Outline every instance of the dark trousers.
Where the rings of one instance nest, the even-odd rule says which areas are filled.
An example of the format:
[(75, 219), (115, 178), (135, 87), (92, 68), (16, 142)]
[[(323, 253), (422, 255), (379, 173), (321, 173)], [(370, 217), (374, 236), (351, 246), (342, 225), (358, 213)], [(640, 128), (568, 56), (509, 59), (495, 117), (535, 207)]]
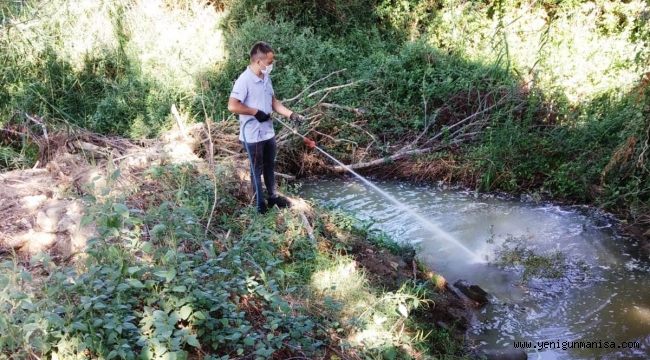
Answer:
[(242, 143), (249, 154), (249, 158), (252, 162), (251, 171), (251, 179), (253, 190), (256, 195), (256, 202), (259, 212), (266, 207), (262, 193), (262, 186), (261, 175), (263, 175), (268, 197), (275, 197), (275, 188), (274, 169), (276, 153), (276, 141), (274, 136), (273, 138), (255, 143)]

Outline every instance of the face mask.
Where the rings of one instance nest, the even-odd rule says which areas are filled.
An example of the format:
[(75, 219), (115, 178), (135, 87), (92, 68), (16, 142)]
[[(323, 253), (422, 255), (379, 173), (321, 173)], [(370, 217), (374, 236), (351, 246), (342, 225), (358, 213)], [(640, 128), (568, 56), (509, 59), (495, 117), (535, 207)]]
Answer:
[(269, 64), (271, 65), (266, 66), (266, 69), (260, 71), (265, 75), (269, 75), (271, 72), (273, 68), (273, 64)]

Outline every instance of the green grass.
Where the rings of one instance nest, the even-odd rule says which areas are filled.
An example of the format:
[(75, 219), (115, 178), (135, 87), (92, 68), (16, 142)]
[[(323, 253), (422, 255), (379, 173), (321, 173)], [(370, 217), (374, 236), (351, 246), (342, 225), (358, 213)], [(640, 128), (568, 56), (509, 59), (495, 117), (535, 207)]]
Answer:
[(0, 26), (0, 43), (4, 50), (0, 56), (0, 79), (4, 85), (0, 91), (0, 124), (4, 124), (15, 112), (36, 114), (44, 118), (53, 126), (63, 123), (103, 133), (127, 135), (132, 137), (153, 136), (168, 123), (171, 105), (175, 103), (179, 106), (187, 104), (186, 99), (200, 92), (200, 76), (224, 57), (220, 32), (218, 28), (221, 16), (211, 8), (195, 2), (177, 3), (154, 3), (120, 0), (103, 3), (90, 3), (80, 6), (57, 0), (48, 2), (30, 1), (24, 3), (20, 10), (5, 10), (7, 22)]

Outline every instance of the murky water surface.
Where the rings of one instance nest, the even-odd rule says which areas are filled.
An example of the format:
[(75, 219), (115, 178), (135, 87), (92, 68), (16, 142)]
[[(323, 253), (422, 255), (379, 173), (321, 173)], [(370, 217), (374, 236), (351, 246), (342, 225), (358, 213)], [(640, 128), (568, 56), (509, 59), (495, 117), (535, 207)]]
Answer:
[[(416, 221), (358, 181), (334, 179), (321, 179), (303, 183), (301, 195), (351, 212), (360, 218), (375, 221), (375, 227), (384, 230), (400, 241), (417, 244), (420, 258), (442, 274), (452, 283), (459, 278), (478, 284), (494, 296), (491, 304), (476, 313), (475, 325), (469, 333), (479, 346), (490, 348), (514, 348), (514, 341), (549, 342), (545, 349), (528, 349), (529, 359), (650, 358), (650, 259), (640, 253), (638, 244), (616, 234), (609, 219), (595, 211), (582, 207), (571, 207), (507, 199), (465, 191), (444, 189), (401, 182), (377, 182), (378, 186), (426, 217), (488, 261), (484, 263), (476, 263), (454, 245), (435, 237)], [(504, 268), (494, 265), (495, 251), (505, 244), (521, 244), (539, 254), (548, 254), (558, 251), (565, 255), (567, 268), (562, 278), (553, 280), (534, 278), (523, 283), (521, 268)], [(572, 341), (589, 341), (595, 349), (569, 349)], [(640, 342), (640, 348), (632, 349), (619, 348), (622, 342)], [(608, 348), (613, 340), (615, 349)]]

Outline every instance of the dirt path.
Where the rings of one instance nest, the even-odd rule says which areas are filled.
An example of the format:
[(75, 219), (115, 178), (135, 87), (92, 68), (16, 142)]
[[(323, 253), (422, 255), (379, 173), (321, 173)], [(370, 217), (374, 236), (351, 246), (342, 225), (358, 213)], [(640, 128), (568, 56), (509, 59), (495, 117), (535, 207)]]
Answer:
[[(193, 126), (181, 132), (177, 130), (169, 131), (147, 146), (140, 146), (125, 139), (107, 139), (95, 134), (85, 134), (67, 137), (63, 141), (61, 136), (50, 136), (59, 140), (56, 144), (48, 143), (48, 163), (42, 168), (9, 171), (0, 174), (0, 254), (14, 252), (25, 258), (40, 252), (47, 252), (57, 260), (64, 260), (83, 250), (87, 240), (95, 234), (93, 225), (82, 225), (88, 203), (83, 199), (84, 195), (100, 196), (112, 193), (134, 191), (143, 170), (157, 164), (200, 161), (195, 152), (200, 145), (196, 134), (201, 126)], [(112, 183), (109, 179), (117, 169), (120, 173), (120, 180)]]
[(80, 179), (88, 175), (89, 165), (78, 156), (68, 154), (60, 157), (45, 168), (13, 171), (0, 174), (0, 245), (0, 252), (16, 251), (20, 254), (35, 254), (42, 251), (50, 251), (55, 256), (66, 258), (80, 250), (93, 232), (91, 226), (80, 226), (84, 211), (84, 203), (75, 192), (75, 178)]

